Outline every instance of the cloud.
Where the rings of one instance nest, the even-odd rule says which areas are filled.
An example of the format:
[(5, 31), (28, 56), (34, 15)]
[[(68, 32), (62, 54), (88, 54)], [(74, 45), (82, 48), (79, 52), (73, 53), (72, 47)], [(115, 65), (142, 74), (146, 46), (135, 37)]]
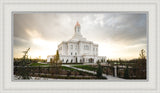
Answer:
[[(102, 16), (105, 16), (98, 21), (100, 22), (95, 22), (100, 24), (93, 24), (90, 26), (89, 26), (90, 24), (86, 26), (87, 27), (85, 28), (90, 30), (89, 33), (95, 32), (93, 33), (96, 33), (91, 35), (96, 35), (96, 37), (100, 38), (101, 40), (108, 39), (112, 40), (114, 42), (119, 42), (132, 43), (133, 45), (138, 40), (146, 38), (146, 18), (145, 14), (119, 14), (107, 15), (107, 14)], [(92, 27), (93, 28), (88, 28), (88, 27)], [(91, 37), (94, 38), (95, 36)], [(92, 21), (90, 20), (89, 20), (90, 22)], [(103, 27), (102, 25), (103, 23)], [(88, 35), (87, 37), (89, 37)], [(135, 42), (133, 42), (134, 40)]]

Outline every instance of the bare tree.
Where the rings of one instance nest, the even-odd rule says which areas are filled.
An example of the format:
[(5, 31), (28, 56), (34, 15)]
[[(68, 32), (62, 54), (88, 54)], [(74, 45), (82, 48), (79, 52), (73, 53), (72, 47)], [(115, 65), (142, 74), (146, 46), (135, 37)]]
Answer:
[(140, 52), (139, 57), (140, 55), (140, 59), (146, 59), (145, 52), (145, 50), (143, 48)]
[(146, 79), (146, 60), (145, 51), (143, 48), (140, 52), (139, 56), (140, 56), (138, 60), (137, 59), (136, 68), (137, 68), (136, 75), (137, 78)]

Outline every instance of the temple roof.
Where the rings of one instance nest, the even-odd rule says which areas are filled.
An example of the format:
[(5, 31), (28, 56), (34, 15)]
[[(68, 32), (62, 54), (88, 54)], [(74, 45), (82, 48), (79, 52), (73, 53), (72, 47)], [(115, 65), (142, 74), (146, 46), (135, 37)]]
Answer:
[(86, 37), (85, 39), (82, 35), (75, 35), (68, 41), (86, 41)]
[[(83, 37), (80, 32), (77, 33), (76, 31), (75, 33), (71, 39), (68, 41), (73, 41), (71, 42), (76, 41), (86, 41), (86, 38)], [(75, 28), (77, 26), (80, 26), (79, 22), (77, 21), (76, 25), (75, 24)]]

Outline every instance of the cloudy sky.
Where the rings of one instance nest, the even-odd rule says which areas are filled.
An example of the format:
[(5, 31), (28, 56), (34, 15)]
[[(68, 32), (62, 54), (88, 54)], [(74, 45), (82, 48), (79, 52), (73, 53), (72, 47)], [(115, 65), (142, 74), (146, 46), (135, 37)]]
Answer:
[(22, 51), (23, 51), (30, 47), (29, 56), (31, 56), (31, 58), (35, 58), (41, 56), (41, 58), (47, 58), (47, 55), (52, 55), (56, 53), (57, 47), (62, 41), (66, 41), (68, 40), (73, 36), (74, 32), (74, 26), (78, 20), (81, 26), (81, 32), (83, 36), (84, 37), (88, 40), (98, 44), (99, 46), (99, 53), (98, 51), (99, 56), (107, 56), (107, 58), (112, 59), (122, 58), (123, 59), (128, 59), (137, 58), (141, 49), (147, 49), (147, 43), (146, 33), (147, 35), (146, 26), (146, 14), (140, 13), (36, 13), (16, 14), (15, 12), (14, 17), (14, 57), (22, 57), (23, 55)]

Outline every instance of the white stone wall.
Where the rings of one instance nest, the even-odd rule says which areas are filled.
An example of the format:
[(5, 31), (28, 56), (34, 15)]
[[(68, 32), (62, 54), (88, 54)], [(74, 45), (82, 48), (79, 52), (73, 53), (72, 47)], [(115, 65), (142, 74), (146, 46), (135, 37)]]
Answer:
[(59, 54), (62, 55), (68, 55), (68, 52), (67, 54), (68, 50), (67, 52), (68, 48), (68, 47), (66, 43), (67, 42), (62, 42), (58, 47)]
[[(100, 63), (103, 58), (106, 63), (107, 60), (105, 56), (97, 56), (99, 57), (95, 56), (60, 56), (60, 60), (63, 62), (61, 63), (76, 63), (76, 57), (77, 59), (77, 63), (96, 63), (99, 59)], [(53, 61), (54, 57), (55, 56), (48, 56), (47, 58), (47, 62), (50, 62), (51, 58)], [(92, 57), (93, 61), (91, 62), (90, 60)], [(68, 60), (68, 61), (67, 62), (67, 60)], [(71, 61), (72, 59), (72, 62)]]
[[(79, 52), (78, 54), (78, 44), (77, 43), (69, 42), (68, 43), (68, 56), (78, 56)], [(77, 46), (77, 50), (76, 48)]]
[(48, 55), (47, 58), (47, 62), (51, 62), (51, 58), (53, 60), (54, 59), (54, 55)]
[[(77, 59), (77, 63), (80, 63), (80, 60), (83, 58), (80, 56), (61, 56), (60, 58), (62, 61), (62, 63), (76, 63), (76, 57)], [(67, 62), (67, 60), (68, 60), (68, 61)], [(81, 62), (82, 62), (82, 61), (81, 60)]]
[(92, 59), (90, 58), (94, 59), (94, 63), (98, 61), (96, 60), (99, 60), (99, 57), (97, 57), (98, 55), (98, 45), (94, 44), (93, 42), (87, 41), (83, 42), (85, 41), (72, 42), (74, 41), (70, 42), (72, 41), (68, 42), (62, 42), (58, 47), (59, 52), (61, 60), (62, 60), (65, 64), (68, 59), (68, 63), (71, 63), (71, 59), (74, 64), (76, 61), (76, 56), (77, 58), (77, 62), (80, 63), (80, 59), (82, 61), (84, 60), (85, 62), (89, 62), (89, 59)]

